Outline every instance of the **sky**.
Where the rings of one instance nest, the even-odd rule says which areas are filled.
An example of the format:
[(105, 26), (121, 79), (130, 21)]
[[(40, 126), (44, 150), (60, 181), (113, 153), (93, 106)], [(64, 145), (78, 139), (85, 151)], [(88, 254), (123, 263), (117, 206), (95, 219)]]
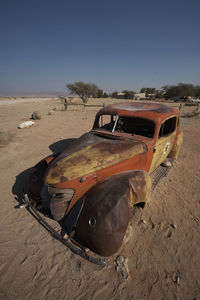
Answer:
[(91, 82), (97, 84), (99, 88), (107, 92), (127, 90), (139, 91), (143, 87), (151, 87), (160, 88), (165, 85), (170, 85), (182, 82), (187, 83), (200, 84), (200, 0), (86, 0), (0, 0), (0, 95), (57, 94), (68, 94), (66, 84), (78, 81)]

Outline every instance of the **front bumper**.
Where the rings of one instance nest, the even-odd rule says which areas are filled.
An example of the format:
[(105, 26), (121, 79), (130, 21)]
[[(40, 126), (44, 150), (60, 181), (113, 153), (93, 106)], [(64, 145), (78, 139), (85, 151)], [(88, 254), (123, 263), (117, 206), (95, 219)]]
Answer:
[(90, 262), (103, 267), (106, 265), (106, 261), (103, 259), (98, 258), (90, 256), (86, 252), (87, 249), (78, 243), (71, 237), (69, 235), (68, 239), (66, 239), (53, 228), (40, 214), (35, 208), (33, 205), (33, 200), (32, 202), (29, 198), (27, 194), (24, 194), (23, 201), (27, 209), (34, 217), (52, 236), (58, 240), (68, 248), (75, 254), (80, 256)]

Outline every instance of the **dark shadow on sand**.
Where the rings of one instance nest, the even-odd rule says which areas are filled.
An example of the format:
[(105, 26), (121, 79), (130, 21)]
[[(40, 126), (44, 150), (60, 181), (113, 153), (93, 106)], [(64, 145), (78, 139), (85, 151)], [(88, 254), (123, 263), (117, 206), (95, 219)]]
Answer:
[(73, 143), (76, 139), (77, 138), (73, 138), (69, 139), (66, 139), (58, 141), (50, 145), (49, 144), (49, 148), (55, 155), (55, 153), (62, 152)]
[[(23, 193), (28, 193), (28, 182), (31, 170), (33, 166), (29, 166), (31, 167), (27, 169), (22, 172), (16, 176), (16, 179), (14, 184), (12, 188), (12, 192), (14, 196), (15, 194), (15, 198), (18, 203), (19, 204), (15, 206), (15, 208), (19, 208), (23, 203)], [(49, 144), (49, 149), (55, 154), (63, 151), (68, 147), (76, 140), (76, 138), (72, 138), (70, 139), (66, 139), (58, 141), (50, 145)], [(43, 159), (43, 157), (40, 158)], [(34, 163), (39, 163), (37, 162), (36, 162)]]

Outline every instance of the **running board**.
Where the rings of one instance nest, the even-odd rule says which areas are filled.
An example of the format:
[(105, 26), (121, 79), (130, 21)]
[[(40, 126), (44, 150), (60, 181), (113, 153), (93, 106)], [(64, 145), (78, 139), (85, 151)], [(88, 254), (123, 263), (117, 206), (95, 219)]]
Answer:
[(152, 187), (152, 192), (155, 189), (160, 180), (164, 177), (166, 177), (169, 171), (173, 165), (174, 160), (172, 159), (168, 159), (169, 162), (170, 160), (171, 165), (172, 166), (168, 167), (162, 164), (151, 173)]

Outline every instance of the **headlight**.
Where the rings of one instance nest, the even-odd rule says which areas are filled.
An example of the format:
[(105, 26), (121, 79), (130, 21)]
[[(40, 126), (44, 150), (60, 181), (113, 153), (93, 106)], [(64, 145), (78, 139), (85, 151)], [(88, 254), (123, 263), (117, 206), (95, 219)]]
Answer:
[(52, 187), (48, 186), (48, 191), (52, 198), (58, 197), (61, 198), (65, 198), (66, 201), (70, 201), (71, 200), (73, 196), (75, 191), (72, 189), (65, 189)]
[(74, 195), (75, 191), (72, 189), (66, 189), (50, 187), (49, 185), (48, 190), (49, 193), (51, 198), (50, 202), (50, 206), (51, 212), (55, 220), (59, 221), (60, 220), (64, 217), (65, 214), (70, 202)]

